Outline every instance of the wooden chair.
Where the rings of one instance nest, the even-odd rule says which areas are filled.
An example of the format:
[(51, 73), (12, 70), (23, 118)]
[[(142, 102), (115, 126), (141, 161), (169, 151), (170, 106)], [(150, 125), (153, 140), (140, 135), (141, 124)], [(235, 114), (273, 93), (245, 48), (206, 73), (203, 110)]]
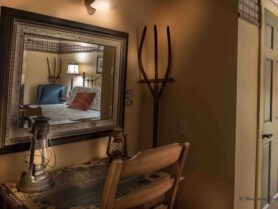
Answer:
[[(162, 202), (151, 208), (162, 209), (173, 209), (180, 179), (189, 150), (189, 142), (184, 144), (173, 144), (153, 149), (140, 153), (130, 160), (123, 161), (119, 159), (113, 160), (109, 168), (101, 201), (101, 205), (100, 209), (124, 209), (137, 208), (141, 206), (157, 199), (163, 197)], [(139, 176), (161, 170), (169, 167), (172, 168), (169, 176), (140, 187), (134, 189), (120, 198), (116, 199), (115, 197), (120, 177), (121, 178)]]
[(24, 113), (24, 117), (38, 116), (42, 116), (42, 111), (41, 107), (31, 107), (27, 105), (24, 105), (23, 108)]

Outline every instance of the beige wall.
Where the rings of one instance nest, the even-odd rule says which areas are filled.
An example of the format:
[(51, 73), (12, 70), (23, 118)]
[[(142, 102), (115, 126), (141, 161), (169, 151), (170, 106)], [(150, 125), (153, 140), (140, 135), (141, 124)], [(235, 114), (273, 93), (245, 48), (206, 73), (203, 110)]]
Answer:
[[(151, 128), (152, 102), (150, 94), (145, 86), (140, 87), (136, 81), (139, 77), (137, 63), (137, 39), (141, 34), (144, 24), (151, 26), (156, 23), (159, 27), (160, 63), (160, 68), (164, 69), (167, 61), (164, 56), (167, 50), (166, 45), (165, 27), (168, 23), (171, 27), (173, 44), (173, 69), (171, 76), (175, 78), (175, 82), (168, 85), (161, 100), (159, 127), (159, 145), (175, 142), (189, 141), (192, 145), (188, 163), (185, 173), (187, 179), (181, 183), (178, 197), (179, 209), (232, 209), (236, 198), (234, 194), (234, 177), (240, 182), (245, 181), (241, 174), (235, 173), (235, 149), (236, 137), (241, 140), (245, 133), (236, 125), (236, 121), (241, 121), (237, 109), (240, 103), (236, 99), (238, 95), (242, 95), (237, 88), (251, 88), (243, 86), (246, 73), (245, 69), (237, 80), (237, 67), (241, 61), (237, 62), (237, 42), (238, 32), (237, 1), (223, 0), (192, 0), (188, 1), (180, 0), (171, 1), (167, 0), (130, 1), (126, 0), (117, 1), (117, 10), (112, 10), (104, 13), (100, 12), (93, 16), (88, 16), (82, 2), (62, 0), (58, 1), (50, 0), (46, 2), (42, 0), (32, 1), (25, 0), (17, 1), (4, 0), (1, 5), (10, 6), (68, 19), (125, 31), (130, 33), (127, 85), (127, 89), (134, 89), (134, 104), (126, 108), (126, 118), (125, 125), (129, 141), (129, 149), (133, 154), (138, 148), (147, 148), (151, 146)], [(105, 140), (98, 140), (57, 147), (59, 166), (63, 166), (91, 158), (100, 156), (104, 154)], [(22, 168), (22, 154), (0, 155), (0, 177), (1, 181), (9, 180), (17, 176)], [(153, 36), (151, 28), (149, 27), (144, 54), (144, 63), (150, 76), (153, 69)], [(179, 121), (184, 121), (187, 127), (186, 133), (179, 132)], [(242, 23), (240, 23), (239, 33), (243, 32)], [(236, 196), (242, 190), (236, 187)], [(75, 156), (79, 159), (67, 159), (71, 156)], [(248, 134), (248, 140), (252, 141), (252, 136)], [(9, 167), (13, 163), (19, 166)], [(245, 97), (238, 97), (245, 102)], [(246, 160), (253, 157), (247, 155)], [(242, 154), (237, 152), (237, 158)], [(75, 10), (75, 17), (71, 12)], [(239, 50), (239, 54), (245, 52)], [(253, 128), (253, 123), (249, 126)]]
[[(60, 54), (40, 52), (30, 51), (25, 51), (24, 56), (23, 68), (24, 76), (24, 104), (35, 104), (37, 100), (37, 86), (40, 84), (48, 84), (49, 82), (48, 76), (47, 57), (49, 60), (51, 73), (54, 74), (54, 59), (56, 59), (56, 77), (59, 70), (60, 58), (62, 62), (61, 80), (56, 81), (56, 83), (63, 84), (67, 86), (69, 91), (71, 86), (70, 77), (67, 73), (67, 68), (69, 63), (78, 63), (81, 76), (74, 76), (74, 86), (83, 86), (83, 80), (82, 73), (85, 72), (86, 74), (86, 79), (91, 79), (95, 78), (99, 75), (97, 73), (96, 75), (97, 56), (103, 56), (103, 52), (93, 52), (85, 53), (87, 52), (74, 53)], [(87, 83), (84, 84), (87, 86)]]
[(256, 167), (256, 152), (257, 134), (258, 88), (258, 73), (259, 41), (259, 28), (244, 21), (239, 18), (238, 43), (238, 54), (237, 87), (237, 114), (236, 137), (236, 147), (235, 170), (235, 192), (234, 203), (236, 209), (254, 209), (254, 201), (240, 200), (240, 197), (255, 197)]
[(48, 76), (47, 58), (49, 58), (50, 65), (52, 70), (53, 63), (53, 61), (55, 57), (57, 61), (57, 54), (51, 53), (38, 52), (30, 51), (25, 51), (24, 56), (23, 66), (24, 78), (24, 104), (36, 104), (37, 98), (37, 86), (40, 84), (48, 84)]
[[(89, 161), (93, 159), (101, 158), (105, 157), (106, 150), (107, 140), (103, 138), (104, 139), (99, 139), (91, 141), (87, 141), (59, 146), (53, 147), (56, 154), (56, 164), (55, 169), (63, 168), (63, 167), (72, 165), (77, 163), (81, 163)], [(25, 152), (10, 154), (0, 156), (0, 183), (16, 180), (19, 178), (21, 172), (25, 169), (24, 164), (24, 158)], [(53, 157), (50, 164), (53, 165), (54, 161)]]
[[(84, 71), (86, 74), (86, 78), (91, 79), (95, 78), (99, 75), (96, 74), (97, 56), (103, 56), (103, 52), (93, 52), (85, 53), (87, 52), (83, 52), (79, 53), (75, 53), (61, 54), (57, 55), (59, 60), (61, 57), (62, 63), (62, 71), (61, 75), (62, 79), (61, 78), (61, 83), (67, 86), (69, 91), (71, 87), (71, 78), (67, 73), (67, 68), (69, 63), (78, 63), (80, 72), (80, 76), (74, 76), (73, 82), (73, 86), (82, 86), (83, 84), (83, 77), (82, 75)], [(87, 83), (84, 84), (87, 86)]]
[[(140, 2), (132, 2), (129, 0), (122, 0), (116, 4), (118, 9), (104, 12), (99, 11), (93, 16), (88, 15), (83, 1), (55, 0), (47, 0), (49, 1), (39, 0), (34, 1), (26, 0), (1, 0), (0, 5), (16, 8), (62, 18), (113, 29), (127, 32), (130, 34), (129, 43), (129, 53), (127, 78), (127, 89), (134, 89), (134, 98), (133, 105), (126, 108), (125, 129), (128, 135), (129, 145), (129, 151), (132, 156), (138, 149), (137, 143), (138, 139), (138, 120), (133, 120), (140, 117), (139, 107), (141, 98), (140, 95), (140, 87), (136, 82), (138, 78), (137, 55), (136, 53), (137, 41), (135, 26), (136, 20), (131, 17), (138, 17), (130, 14), (142, 14), (142, 11), (138, 6)], [(107, 140), (103, 139), (100, 139), (55, 147), (57, 155), (57, 168), (62, 167), (95, 158), (104, 156)], [(15, 153), (17, 154), (0, 155), (0, 183), (19, 178), (20, 173), (23, 169), (23, 157), (24, 153)]]
[[(237, 78), (237, 32), (238, 28), (237, 1), (221, 0), (205, 1), (207, 0), (190, 1), (176, 0), (174, 4), (172, 1), (162, 1), (158, 7), (154, 9), (154, 17), (150, 16), (149, 25), (158, 24), (160, 37), (159, 43), (162, 50), (160, 57), (160, 68), (165, 68), (166, 60), (162, 54), (166, 53), (165, 27), (168, 23), (171, 27), (173, 44), (173, 64), (171, 76), (175, 79), (174, 83), (168, 85), (160, 102), (159, 139), (159, 144), (189, 141), (192, 145), (185, 174), (187, 179), (181, 183), (178, 196), (179, 209), (232, 209), (234, 200), (234, 165), (235, 151)], [(140, 139), (150, 139), (149, 127), (145, 126), (140, 135)], [(183, 121), (187, 126), (187, 134), (179, 131), (179, 121)], [(142, 115), (141, 120), (146, 122), (152, 111), (145, 110)], [(153, 56), (153, 42), (151, 42), (147, 60), (151, 60)], [(142, 140), (141, 144), (145, 147), (150, 146), (150, 140)], [(143, 98), (150, 98), (146, 88), (142, 93)], [(142, 107), (151, 105), (150, 100), (142, 102)], [(153, 34), (150, 27), (148, 37), (152, 41)], [(150, 61), (146, 64), (150, 70), (154, 63)]]

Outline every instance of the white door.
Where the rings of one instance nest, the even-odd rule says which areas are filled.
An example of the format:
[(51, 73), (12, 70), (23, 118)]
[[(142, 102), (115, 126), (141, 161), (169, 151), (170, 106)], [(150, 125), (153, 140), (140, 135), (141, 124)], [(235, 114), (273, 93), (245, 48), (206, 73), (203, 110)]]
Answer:
[(264, 111), (264, 119), (262, 141), (263, 139), (263, 161), (262, 184), (262, 195), (261, 208), (266, 209), (278, 209), (278, 18), (266, 11), (265, 16), (265, 29), (264, 58), (263, 62), (264, 67), (263, 72), (263, 81), (262, 85), (263, 89)]

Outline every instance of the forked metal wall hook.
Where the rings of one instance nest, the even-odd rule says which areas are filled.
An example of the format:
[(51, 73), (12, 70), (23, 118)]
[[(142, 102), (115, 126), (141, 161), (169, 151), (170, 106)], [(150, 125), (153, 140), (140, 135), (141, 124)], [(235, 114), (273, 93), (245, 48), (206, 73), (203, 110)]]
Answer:
[(175, 81), (173, 79), (169, 78), (169, 76), (172, 66), (172, 48), (171, 37), (170, 28), (171, 27), (167, 26), (167, 31), (168, 53), (168, 63), (164, 77), (165, 78), (159, 78), (158, 69), (158, 38), (157, 27), (158, 26), (154, 25), (154, 51), (155, 65), (154, 69), (155, 73), (155, 78), (153, 79), (149, 79), (144, 68), (142, 58), (143, 48), (147, 31), (147, 26), (145, 26), (143, 32), (140, 43), (138, 51), (138, 59), (140, 72), (142, 73), (144, 79), (143, 80), (139, 80), (139, 83), (146, 83), (152, 95), (154, 100), (153, 115), (153, 147), (157, 147), (158, 125), (159, 101), (162, 95), (164, 90), (167, 83)]

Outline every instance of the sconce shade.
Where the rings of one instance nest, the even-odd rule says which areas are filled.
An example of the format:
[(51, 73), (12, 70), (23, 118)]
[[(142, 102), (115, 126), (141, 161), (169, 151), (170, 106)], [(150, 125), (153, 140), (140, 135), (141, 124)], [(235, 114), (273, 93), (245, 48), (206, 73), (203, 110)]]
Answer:
[(110, 3), (104, 0), (85, 0), (85, 4), (88, 14), (93, 15), (96, 11), (97, 10), (102, 10), (104, 11), (110, 9), (111, 7)]
[(91, 2), (91, 7), (97, 10), (104, 10), (102, 11), (110, 9), (110, 4), (108, 2), (104, 1), (97, 0), (95, 1), (92, 3)]
[(90, 5), (96, 0), (85, 0), (85, 4), (87, 11), (89, 15), (93, 15), (95, 12), (97, 10)]
[(68, 64), (67, 74), (72, 75), (80, 75), (79, 69), (79, 65), (77, 64), (72, 63)]

